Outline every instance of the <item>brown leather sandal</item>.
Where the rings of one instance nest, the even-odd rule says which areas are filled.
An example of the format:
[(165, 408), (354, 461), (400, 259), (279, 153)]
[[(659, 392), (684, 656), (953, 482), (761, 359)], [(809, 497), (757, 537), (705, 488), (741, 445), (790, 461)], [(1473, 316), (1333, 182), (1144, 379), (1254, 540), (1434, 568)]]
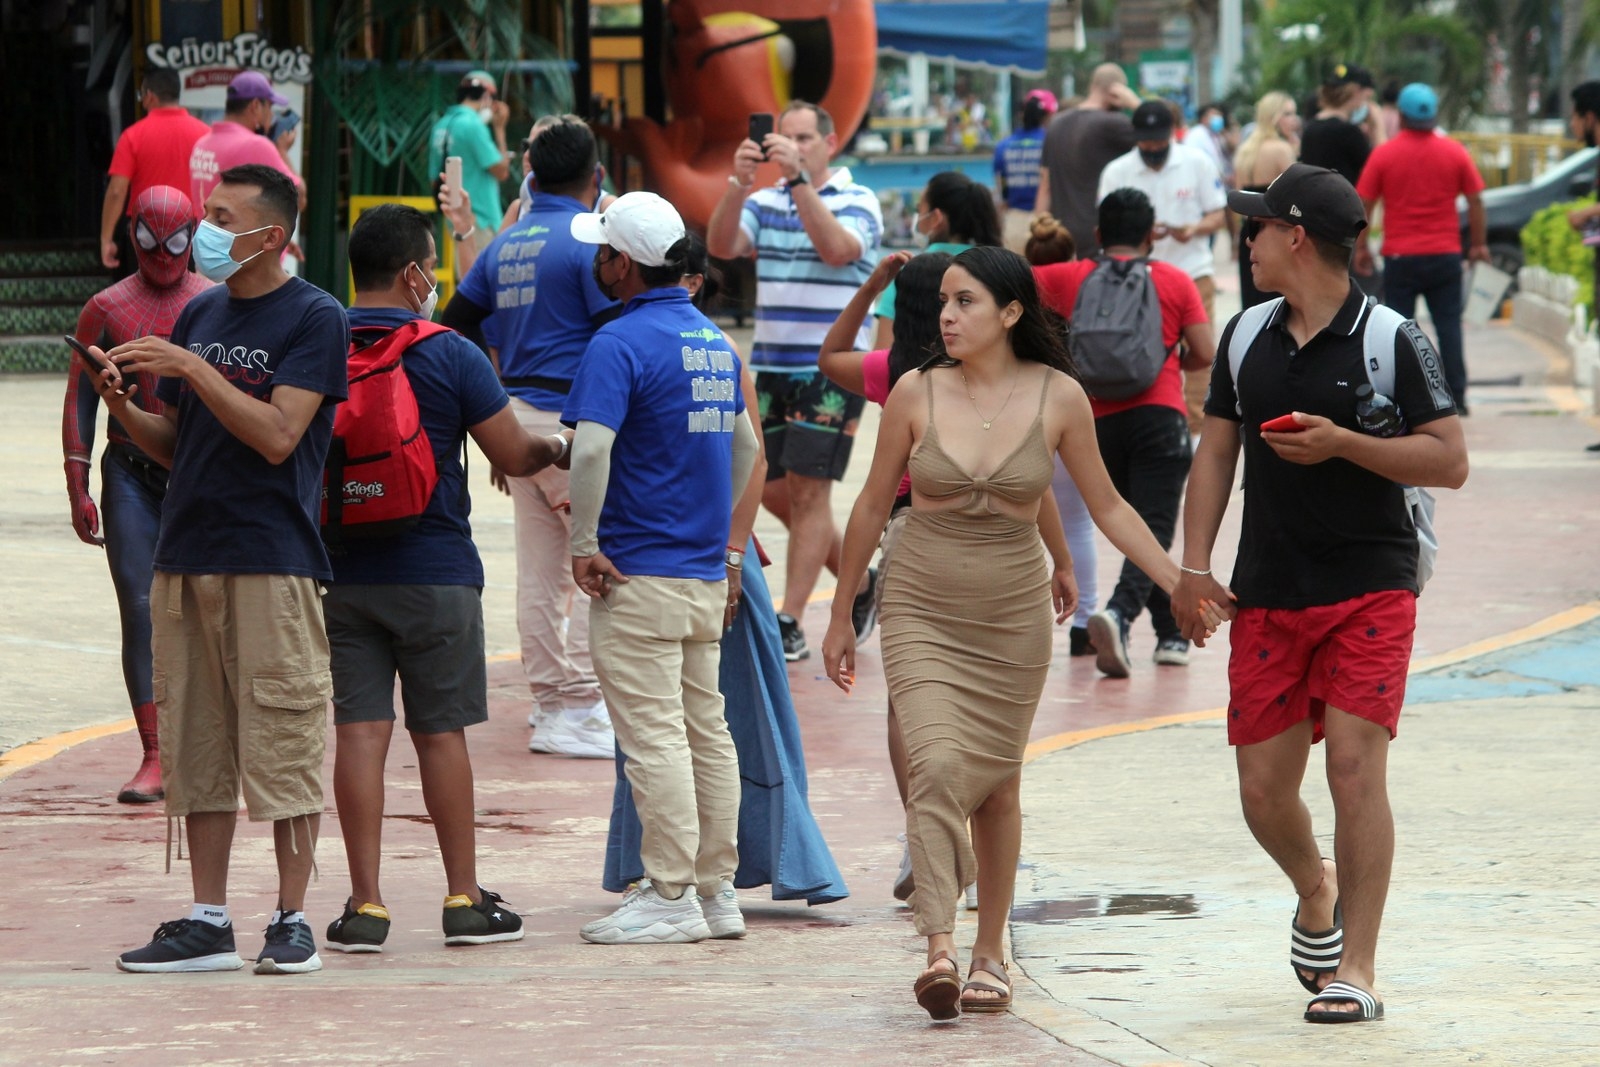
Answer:
[(917, 1002), (936, 1021), (946, 1021), (959, 1017), (962, 986), (959, 977), (959, 964), (953, 952), (941, 950), (932, 955), (928, 962), (929, 967), (942, 959), (950, 960), (953, 970), (940, 969), (919, 976), (914, 985), (914, 990)]
[[(962, 1011), (968, 1013), (997, 1013), (1009, 1010), (1013, 1002), (1012, 984), (1004, 964), (987, 958), (974, 957), (969, 968), (968, 980), (961, 990), (960, 1006)], [(1003, 988), (984, 981), (974, 981), (974, 976), (980, 972), (999, 979)], [(979, 992), (1001, 995), (980, 999), (966, 999), (967, 992)]]

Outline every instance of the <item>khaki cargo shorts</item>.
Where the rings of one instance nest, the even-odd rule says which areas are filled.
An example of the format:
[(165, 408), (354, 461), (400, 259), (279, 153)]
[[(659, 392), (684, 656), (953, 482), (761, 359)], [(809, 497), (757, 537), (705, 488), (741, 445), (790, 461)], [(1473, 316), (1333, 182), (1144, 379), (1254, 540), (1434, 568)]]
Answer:
[(251, 821), (273, 821), (320, 813), (323, 809), (322, 776), (326, 729), (326, 706), (332, 692), (329, 656), (318, 581), (307, 577), (254, 574), (192, 575), (156, 572), (151, 589), (152, 645), (161, 760), (167, 816), (237, 811), (241, 788)]

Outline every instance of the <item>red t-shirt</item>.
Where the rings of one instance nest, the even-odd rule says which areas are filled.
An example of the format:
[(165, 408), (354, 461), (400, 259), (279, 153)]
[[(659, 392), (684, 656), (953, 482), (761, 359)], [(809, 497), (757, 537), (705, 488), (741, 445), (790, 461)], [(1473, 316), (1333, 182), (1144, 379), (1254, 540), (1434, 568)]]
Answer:
[[(124, 130), (117, 142), (109, 169), (109, 175), (125, 177), (130, 183), (125, 213), (132, 217), (138, 196), (152, 186), (165, 185), (186, 193), (191, 191), (190, 172), (191, 155), (196, 142), (210, 131), (210, 127), (179, 105), (156, 108)], [(203, 203), (197, 200), (193, 206), (197, 218), (203, 215)]]
[(1402, 129), (1397, 137), (1374, 149), (1356, 187), (1363, 201), (1383, 201), (1383, 256), (1462, 254), (1462, 243), (1456, 197), (1481, 191), (1486, 186), (1464, 145), (1433, 131)]
[[(1175, 349), (1186, 327), (1208, 321), (1197, 287), (1187, 273), (1165, 262), (1148, 261), (1162, 316), (1162, 342), (1169, 351)], [(1080, 286), (1097, 265), (1097, 260), (1085, 259), (1034, 267), (1034, 272), (1041, 297), (1047, 305), (1070, 320)], [(1161, 405), (1186, 413), (1182, 373), (1177, 357), (1167, 359), (1151, 388), (1133, 397), (1117, 401), (1101, 401), (1091, 398), (1091, 406), (1096, 419), (1140, 406)]]
[[(868, 400), (881, 406), (886, 403), (890, 391), (889, 376), (889, 352), (886, 348), (866, 353), (863, 359), (862, 368), (864, 396)], [(908, 472), (902, 480), (896, 495), (903, 496), (911, 491), (910, 477)]]
[(189, 188), (191, 197), (201, 213), (206, 199), (220, 181), (220, 173), (233, 167), (250, 163), (267, 165), (291, 177), (298, 187), (302, 181), (284, 161), (271, 140), (232, 120), (224, 120), (214, 125), (207, 134), (195, 143), (189, 162)]

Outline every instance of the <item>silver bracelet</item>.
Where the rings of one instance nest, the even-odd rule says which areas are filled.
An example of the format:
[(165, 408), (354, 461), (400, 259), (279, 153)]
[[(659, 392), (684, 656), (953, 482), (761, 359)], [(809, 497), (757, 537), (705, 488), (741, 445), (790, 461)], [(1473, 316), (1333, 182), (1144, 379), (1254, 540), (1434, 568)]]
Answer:
[(570, 442), (563, 434), (546, 435), (551, 439), (557, 442), (560, 450), (554, 462), (559, 462), (567, 455), (570, 448)]
[(1209, 568), (1204, 570), (1191, 568), (1180, 564), (1180, 571), (1191, 575), (1200, 576), (1209, 576), (1213, 573)]

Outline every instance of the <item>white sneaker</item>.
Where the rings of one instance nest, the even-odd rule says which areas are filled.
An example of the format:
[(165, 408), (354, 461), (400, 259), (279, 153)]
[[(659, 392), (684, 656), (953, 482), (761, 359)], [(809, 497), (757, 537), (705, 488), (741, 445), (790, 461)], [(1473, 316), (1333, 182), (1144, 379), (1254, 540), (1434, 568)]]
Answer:
[(528, 719), (529, 725), (533, 730), (529, 743), (529, 751), (539, 753), (546, 753), (550, 751), (547, 740), (551, 724), (561, 713), (544, 711), (536, 705), (530, 713)]
[(964, 902), (965, 908), (969, 911), (976, 911), (978, 907), (978, 896), (976, 884), (974, 883), (966, 887), (964, 894)]
[(611, 759), (615, 757), (615, 739), (606, 707), (603, 702), (589, 708), (571, 709), (551, 715), (545, 726), (541, 727), (538, 737), (546, 752), (574, 758)]
[[(915, 888), (914, 879), (908, 845), (903, 846), (903, 854), (898, 873), (893, 883), (892, 892), (895, 899), (902, 901), (908, 900)], [(903, 841), (904, 835), (900, 835)]]
[(699, 942), (712, 936), (696, 893), (686, 889), (678, 900), (667, 900), (661, 897), (648, 880), (641, 880), (637, 892), (624, 897), (623, 903), (610, 915), (583, 925), (579, 936), (586, 941), (599, 944), (677, 944)]
[(712, 939), (739, 939), (746, 935), (746, 925), (739, 906), (735, 889), (730, 879), (722, 879), (715, 894), (700, 897), (699, 901), (704, 918)]

